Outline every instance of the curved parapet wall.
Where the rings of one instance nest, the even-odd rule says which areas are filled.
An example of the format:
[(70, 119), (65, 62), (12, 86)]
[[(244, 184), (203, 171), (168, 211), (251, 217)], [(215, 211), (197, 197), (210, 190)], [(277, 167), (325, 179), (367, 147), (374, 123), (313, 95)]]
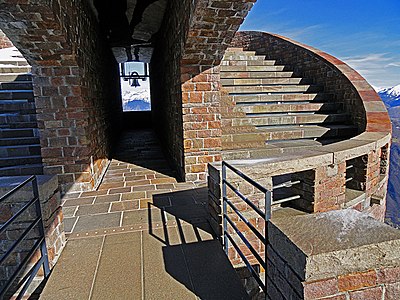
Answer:
[(324, 86), (326, 92), (335, 93), (337, 102), (343, 102), (345, 108), (347, 112), (351, 113), (353, 123), (358, 126), (359, 132), (380, 132), (387, 133), (391, 132), (391, 123), (385, 107), (379, 96), (362, 76), (342, 61), (324, 52), (312, 47), (305, 45), (282, 36), (263, 32), (238, 32), (232, 44), (233, 47), (240, 47), (246, 50), (252, 50), (259, 54), (264, 55), (269, 59), (281, 59), (280, 63), (290, 64), (296, 72), (314, 80), (314, 84), (319, 84)]
[[(231, 46), (246, 51), (255, 51), (257, 55), (265, 55), (265, 59), (276, 61), (276, 65), (289, 65), (295, 73), (312, 80), (314, 84), (322, 85), (325, 92), (334, 95), (331, 101), (340, 103), (350, 118), (349, 122), (357, 128), (357, 132), (349, 138), (340, 141), (303, 150), (295, 147), (283, 149), (261, 155), (255, 154), (243, 155), (240, 160), (230, 162), (255, 180), (264, 181), (269, 178), (272, 182), (280, 176), (290, 176), (295, 181), (300, 180), (301, 184), (291, 189), (292, 195), (300, 195), (301, 200), (292, 202), (293, 207), (309, 212), (320, 212), (348, 208), (353, 208), (370, 213), (375, 218), (383, 221), (386, 208), (386, 193), (388, 178), (388, 163), (391, 135), (391, 123), (385, 107), (379, 96), (361, 75), (338, 59), (324, 52), (277, 35), (260, 32), (238, 32)], [(253, 152), (262, 152), (263, 150), (252, 149)], [(218, 168), (218, 163), (210, 167)]]

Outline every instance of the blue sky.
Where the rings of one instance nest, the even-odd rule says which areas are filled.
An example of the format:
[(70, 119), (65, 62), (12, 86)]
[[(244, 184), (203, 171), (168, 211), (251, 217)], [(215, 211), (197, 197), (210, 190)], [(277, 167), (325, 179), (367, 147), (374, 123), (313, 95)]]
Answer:
[(254, 30), (270, 32), (280, 34), (320, 49), (333, 55), (343, 60), (359, 72), (375, 87), (389, 87), (400, 84), (400, 0), (318, 0), (258, 0), (251, 12), (243, 24), (240, 30)]

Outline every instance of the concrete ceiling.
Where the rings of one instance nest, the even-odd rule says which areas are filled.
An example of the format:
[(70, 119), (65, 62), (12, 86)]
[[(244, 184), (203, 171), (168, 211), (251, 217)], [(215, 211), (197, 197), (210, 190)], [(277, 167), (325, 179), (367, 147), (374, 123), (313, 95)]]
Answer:
[(153, 51), (154, 41), (161, 25), (166, 8), (167, 0), (89, 0), (104, 33), (116, 58), (119, 63), (130, 61), (150, 62)]

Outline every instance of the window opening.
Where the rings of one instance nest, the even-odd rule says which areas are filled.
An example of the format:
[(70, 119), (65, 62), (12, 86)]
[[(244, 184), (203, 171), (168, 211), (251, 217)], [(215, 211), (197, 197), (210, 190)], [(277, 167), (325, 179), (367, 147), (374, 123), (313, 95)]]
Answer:
[(151, 109), (150, 87), (148, 67), (148, 64), (139, 62), (127, 62), (120, 65), (121, 89), (122, 103), (123, 111), (150, 111)]

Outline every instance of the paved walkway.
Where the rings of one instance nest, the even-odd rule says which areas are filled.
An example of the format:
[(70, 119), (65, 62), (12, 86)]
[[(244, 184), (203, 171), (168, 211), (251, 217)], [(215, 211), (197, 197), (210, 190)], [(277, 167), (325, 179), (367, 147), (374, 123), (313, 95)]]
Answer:
[(247, 295), (230, 263), (223, 252), (219, 242), (215, 240), (207, 221), (207, 188), (203, 185), (196, 185), (192, 183), (177, 183), (160, 150), (152, 131), (132, 131), (124, 135), (102, 183), (97, 191), (71, 194), (66, 195), (63, 202), (66, 228), (69, 240), (42, 294), (41, 299), (214, 299), (248, 299)]

